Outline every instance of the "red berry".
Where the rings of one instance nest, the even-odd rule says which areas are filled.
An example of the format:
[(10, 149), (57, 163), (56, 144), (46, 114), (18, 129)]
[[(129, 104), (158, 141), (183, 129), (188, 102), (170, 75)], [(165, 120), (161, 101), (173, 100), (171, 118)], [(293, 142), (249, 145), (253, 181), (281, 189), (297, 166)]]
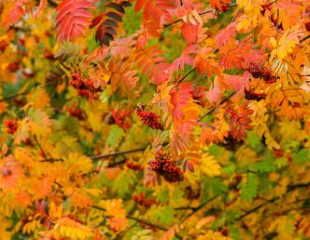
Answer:
[(5, 119), (4, 124), (6, 128), (6, 131), (10, 134), (14, 134), (17, 130), (18, 127), (17, 122), (17, 121), (13, 119), (11, 120), (6, 120)]
[(139, 107), (136, 111), (137, 114), (140, 118), (143, 123), (148, 126), (154, 129), (164, 130), (162, 125), (159, 121), (159, 116), (152, 112), (146, 111), (145, 111), (143, 107)]
[(154, 161), (153, 159), (149, 164), (150, 169), (156, 172), (160, 175), (164, 177), (164, 179), (170, 182), (175, 182), (182, 181), (183, 179), (183, 171), (178, 167), (174, 161), (170, 160), (168, 155), (160, 151), (156, 154)]

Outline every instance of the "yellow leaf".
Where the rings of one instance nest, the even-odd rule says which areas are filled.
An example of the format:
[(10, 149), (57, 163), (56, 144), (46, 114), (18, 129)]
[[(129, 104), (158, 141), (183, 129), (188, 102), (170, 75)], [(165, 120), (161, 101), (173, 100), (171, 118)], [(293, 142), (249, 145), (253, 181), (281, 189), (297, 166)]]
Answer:
[(199, 240), (230, 240), (230, 238), (228, 237), (223, 236), (220, 232), (217, 232), (209, 230), (208, 229), (207, 233), (202, 236), (200, 236), (196, 239)]
[(65, 158), (64, 164), (67, 169), (68, 172), (67, 173), (68, 175), (73, 174), (81, 174), (89, 172), (92, 168), (92, 163), (91, 159), (85, 156), (75, 152), (76, 153), (70, 153), (67, 158)]
[(221, 174), (221, 168), (219, 164), (214, 158), (214, 157), (206, 153), (204, 154), (203, 154), (201, 163), (201, 167), (200, 167), (202, 172), (209, 176), (214, 177), (212, 176), (217, 176)]
[(92, 230), (88, 227), (68, 217), (63, 217), (56, 222), (54, 229), (53, 229), (55, 233), (61, 237), (64, 237), (72, 239), (81, 240), (85, 240), (90, 239), (94, 235)]

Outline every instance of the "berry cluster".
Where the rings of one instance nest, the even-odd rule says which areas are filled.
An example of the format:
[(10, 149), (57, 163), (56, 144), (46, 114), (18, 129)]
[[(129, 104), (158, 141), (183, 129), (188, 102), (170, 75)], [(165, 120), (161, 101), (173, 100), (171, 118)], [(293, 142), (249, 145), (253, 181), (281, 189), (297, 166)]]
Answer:
[(17, 130), (18, 126), (17, 121), (13, 119), (8, 119), (10, 120), (5, 120), (4, 123), (4, 125), (6, 128), (7, 133), (12, 134), (14, 134)]
[(230, 125), (230, 131), (229, 133), (232, 138), (238, 141), (242, 141), (244, 139), (247, 130), (251, 129), (251, 121), (250, 116), (253, 112), (252, 110), (247, 107), (247, 105), (242, 105), (244, 106), (238, 107), (235, 110), (232, 106), (228, 106), (226, 110), (226, 116), (229, 121)]
[(255, 65), (252, 64), (249, 69), (248, 69), (250, 73), (251, 73), (254, 78), (262, 78), (267, 83), (272, 83), (276, 82), (277, 78), (278, 77), (273, 76), (270, 70), (267, 69), (261, 66)]
[(84, 112), (79, 108), (76, 106), (72, 106), (68, 107), (65, 109), (69, 114), (71, 116), (78, 119), (79, 120), (85, 120), (86, 117)]
[(137, 114), (143, 123), (148, 126), (154, 129), (156, 129), (163, 130), (163, 126), (160, 122), (159, 120), (159, 116), (152, 112), (146, 111), (145, 112), (144, 107), (138, 107), (136, 111)]
[(256, 93), (249, 90), (245, 89), (245, 98), (248, 100), (254, 100), (259, 101), (266, 98), (266, 94), (262, 93)]
[(121, 109), (115, 109), (113, 110), (112, 111), (112, 116), (114, 121), (117, 125), (125, 130), (129, 129), (131, 126), (130, 117), (131, 113), (132, 112), (127, 110)]
[(183, 174), (182, 170), (178, 167), (177, 167), (175, 162), (170, 159), (169, 156), (161, 151), (159, 151), (156, 155), (154, 160), (150, 161), (149, 164), (150, 169), (154, 171), (160, 175), (164, 177), (164, 179), (168, 181), (169, 182), (178, 182), (183, 180)]
[(144, 206), (144, 207), (148, 208), (157, 203), (156, 202), (154, 199), (147, 198), (144, 193), (139, 193), (141, 194), (136, 194), (132, 196), (132, 199), (140, 205)]
[(131, 161), (126, 161), (126, 164), (127, 168), (128, 168), (135, 171), (139, 171), (143, 170), (143, 166), (142, 166), (138, 163)]
[(78, 92), (80, 96), (83, 96), (89, 99), (96, 99), (98, 96), (98, 92), (102, 91), (101, 90), (101, 88), (97, 86), (95, 86), (93, 81), (89, 79), (85, 80), (82, 77), (79, 73), (74, 73), (73, 75), (72, 73), (72, 78), (70, 82), (70, 83)]

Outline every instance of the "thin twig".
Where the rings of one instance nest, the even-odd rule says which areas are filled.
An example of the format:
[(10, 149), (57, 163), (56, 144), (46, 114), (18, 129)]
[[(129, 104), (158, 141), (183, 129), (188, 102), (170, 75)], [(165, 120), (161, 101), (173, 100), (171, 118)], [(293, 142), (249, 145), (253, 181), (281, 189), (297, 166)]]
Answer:
[(206, 206), (206, 205), (219, 197), (220, 197), (220, 195), (216, 195), (211, 198), (207, 200), (201, 204), (197, 207), (191, 208), (189, 209), (193, 210), (190, 214), (186, 216), (185, 220), (183, 222), (187, 221), (190, 218), (200, 210)]
[(26, 91), (21, 92), (14, 95), (9, 96), (1, 98), (0, 101), (0, 102), (5, 101), (7, 101), (18, 97), (21, 96), (28, 94), (30, 90), (26, 90)]
[[(127, 215), (126, 217), (131, 220), (135, 221), (143, 225), (149, 226), (149, 227), (157, 229), (164, 231), (168, 231), (169, 229), (165, 227), (148, 221), (137, 217), (135, 217), (131, 215)], [(106, 211), (105, 208), (99, 207), (101, 206), (93, 205), (92, 208), (102, 211)], [(183, 239), (182, 238), (180, 235), (176, 234), (176, 235), (179, 239)]]
[[(178, 19), (177, 19), (174, 21), (173, 21), (170, 23), (164, 25), (164, 28), (167, 28), (172, 26), (180, 22), (182, 22), (182, 19), (180, 18)], [(207, 10), (199, 13), (200, 16), (202, 16), (206, 14), (214, 11), (213, 9), (211, 10)]]
[(300, 40), (300, 43), (302, 43), (308, 39), (310, 39), (310, 35), (309, 35), (305, 37)]
[(211, 109), (200, 118), (199, 121), (201, 121), (207, 116), (213, 113), (218, 107), (222, 105), (233, 97), (237, 92), (232, 92), (231, 94), (226, 97), (222, 99), (220, 103)]
[[(273, 203), (281, 198), (278, 196), (271, 199), (267, 200), (264, 202), (244, 212), (244, 213), (234, 220), (234, 222), (242, 220), (242, 219), (251, 214), (254, 213), (263, 207), (269, 204)], [(307, 183), (302, 183), (292, 184), (287, 186), (287, 191), (285, 194), (285, 195), (295, 190), (296, 189), (301, 188), (305, 188), (310, 187), (310, 182), (305, 182)]]
[(112, 157), (116, 157), (116, 156), (129, 154), (134, 153), (145, 151), (146, 149), (149, 145), (145, 145), (147, 146), (142, 147), (129, 150), (116, 152), (107, 154), (104, 154), (91, 156), (91, 159), (97, 161), (95, 160), (100, 160)]
[(193, 69), (192, 69), (186, 73), (183, 77), (177, 80), (176, 83), (178, 84), (185, 80), (189, 75), (195, 71), (194, 67)]
[(146, 225), (150, 227), (158, 229), (163, 231), (167, 231), (169, 229), (165, 227), (163, 227), (163, 226), (152, 223), (143, 219), (131, 216), (127, 216), (127, 218), (135, 221), (140, 223), (144, 225)]

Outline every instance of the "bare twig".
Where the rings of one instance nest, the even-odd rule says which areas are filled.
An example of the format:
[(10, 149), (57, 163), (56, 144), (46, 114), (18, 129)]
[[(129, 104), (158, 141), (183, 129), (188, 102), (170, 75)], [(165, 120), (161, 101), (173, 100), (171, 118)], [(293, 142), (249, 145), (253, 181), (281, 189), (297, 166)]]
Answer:
[[(180, 18), (178, 19), (177, 19), (174, 21), (173, 21), (170, 23), (164, 25), (164, 28), (167, 28), (172, 26), (180, 22), (182, 22), (182, 19)], [(214, 11), (213, 9), (211, 10), (207, 10), (199, 13), (200, 16), (202, 16), (206, 14)]]
[(189, 71), (182, 77), (175, 82), (178, 84), (185, 80), (189, 75), (195, 71), (194, 67), (193, 69), (192, 69)]
[(143, 152), (149, 145), (146, 145), (146, 146), (138, 148), (128, 150), (124, 151), (122, 151), (106, 154), (97, 155), (91, 156), (91, 159), (96, 161), (97, 160), (108, 159), (106, 158), (115, 157), (121, 155), (125, 155), (139, 152)]
[[(269, 204), (273, 203), (281, 198), (279, 197), (281, 196), (277, 196), (262, 203), (244, 212), (244, 213), (234, 220), (234, 222), (239, 221), (251, 214), (254, 213), (263, 207)], [(287, 191), (285, 194), (285, 195), (297, 189), (301, 188), (305, 188), (310, 187), (310, 182), (305, 182), (307, 183), (302, 183), (292, 184), (287, 186)]]
[(310, 35), (306, 36), (300, 40), (300, 43), (302, 43), (307, 40), (310, 39)]
[(189, 209), (193, 211), (188, 215), (186, 217), (184, 221), (183, 222), (187, 221), (190, 218), (200, 210), (204, 208), (206, 205), (219, 197), (220, 197), (220, 195), (216, 195), (211, 198), (207, 200), (198, 206), (199, 207), (189, 208)]
[[(146, 226), (157, 229), (163, 231), (168, 231), (169, 229), (165, 227), (158, 224), (153, 223), (148, 221), (147, 220), (132, 216), (133, 215), (127, 215), (126, 217), (129, 219), (139, 223)], [(95, 205), (93, 205), (92, 208), (102, 211), (106, 211), (105, 209), (99, 206)], [(180, 235), (176, 234), (175, 235), (180, 239), (182, 239), (182, 237)]]
[(220, 103), (211, 109), (200, 118), (199, 121), (201, 121), (207, 116), (213, 113), (218, 107), (222, 105), (233, 97), (236, 93), (237, 92), (232, 92), (231, 94), (226, 97), (222, 99)]
[(31, 90), (28, 90), (21, 92), (14, 95), (9, 96), (1, 98), (0, 101), (0, 102), (5, 101), (11, 100), (20, 96), (23, 96), (29, 93), (30, 91)]

